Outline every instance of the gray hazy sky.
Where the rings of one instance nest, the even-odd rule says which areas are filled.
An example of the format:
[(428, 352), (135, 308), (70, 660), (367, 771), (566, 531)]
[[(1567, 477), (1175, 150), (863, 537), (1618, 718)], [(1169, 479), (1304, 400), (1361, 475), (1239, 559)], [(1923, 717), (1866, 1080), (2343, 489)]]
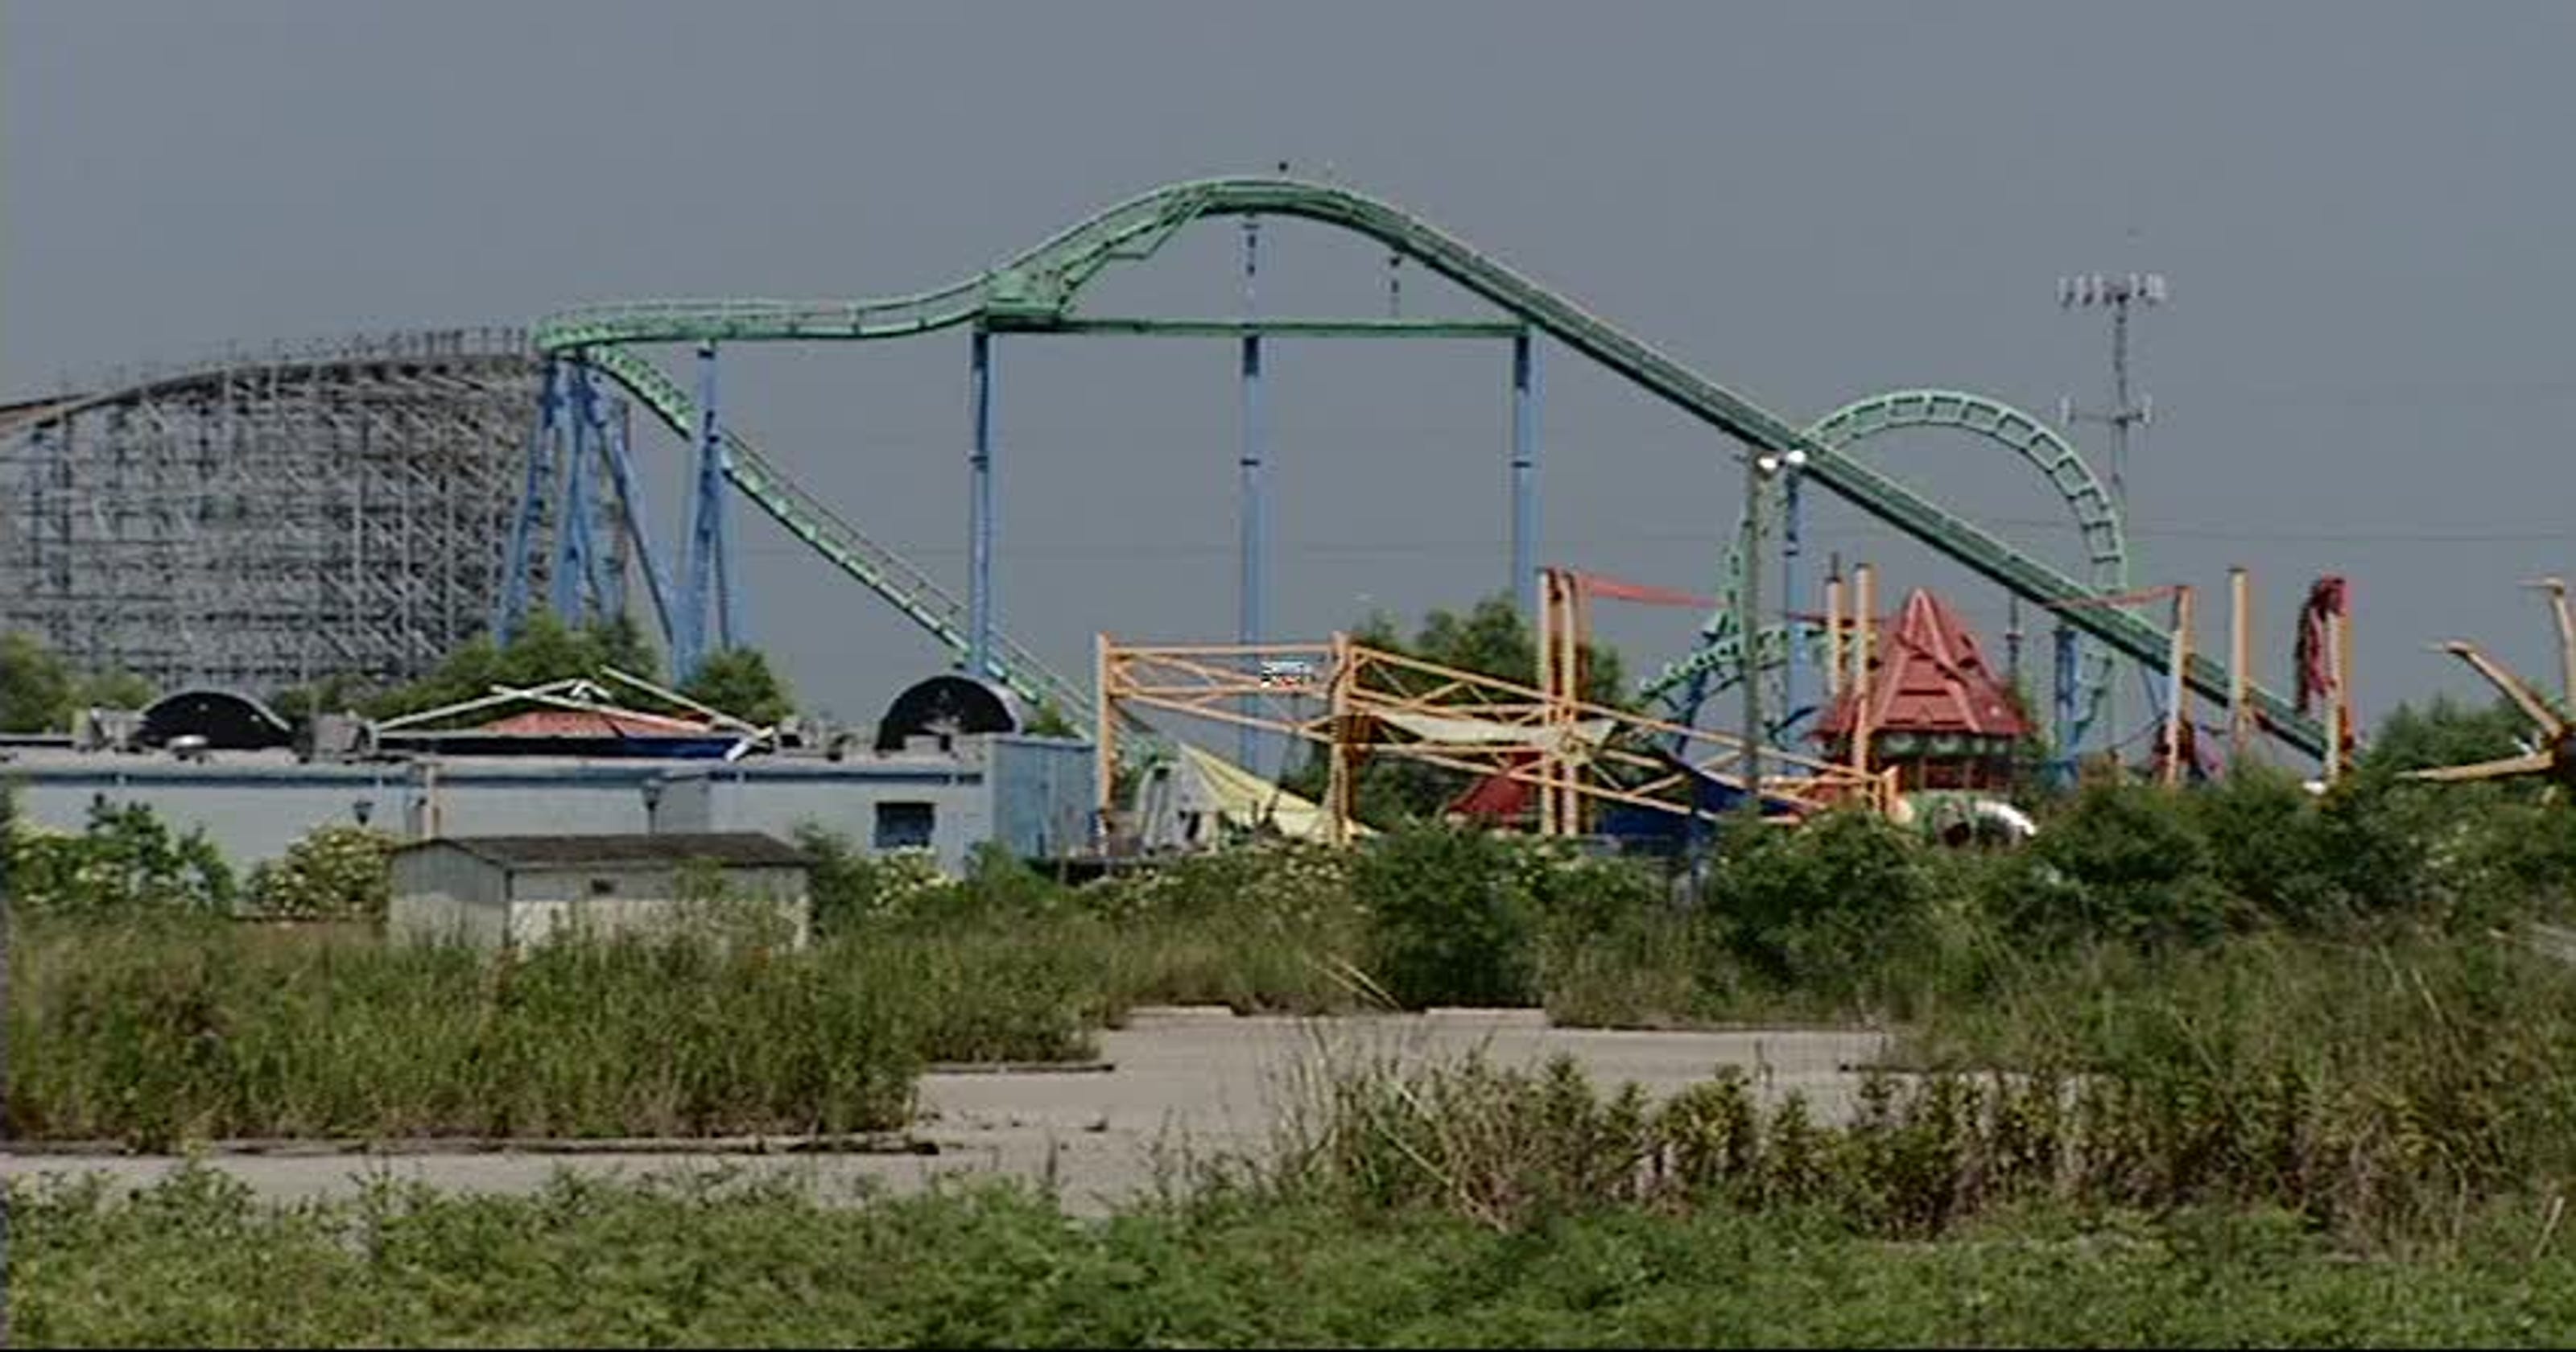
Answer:
[[(2174, 300), (2139, 323), (2135, 367), (2157, 415), (2130, 469), (2139, 581), (2202, 584), (2205, 644), (2218, 649), (2226, 565), (2255, 569), (2263, 679), (2286, 686), (2291, 610), (2317, 573), (2353, 578), (2364, 714), (2440, 689), (2483, 694), (2423, 645), (2471, 635), (2554, 685), (2543, 613), (2514, 582), (2575, 565), (2575, 180), (2568, 174), (2576, 5), (2292, 4), (751, 3), (10, 0), (4, 15), (0, 387), (222, 345), (398, 326), (521, 322), (568, 303), (655, 295), (842, 296), (904, 292), (965, 275), (1106, 203), (1168, 180), (1294, 163), (1412, 207), (1777, 412), (1802, 420), (1882, 388), (1964, 387), (2053, 417), (2060, 394), (2106, 401), (2108, 322), (2058, 310), (2054, 280), (2069, 270), (2162, 270)], [(1095, 629), (1176, 640), (1233, 634), (1233, 354), (1216, 342), (1016, 339), (999, 351), (1002, 624), (1078, 674)], [(1412, 616), (1504, 585), (1505, 352), (1490, 344), (1303, 345), (1273, 351), (1277, 631), (1316, 636), (1376, 605)], [(728, 418), (853, 519), (963, 589), (967, 339), (951, 332), (911, 343), (740, 351), (725, 368)], [(1739, 483), (1713, 435), (1556, 348), (1546, 366), (1545, 560), (1706, 590)], [(746, 506), (739, 528), (751, 628), (817, 704), (871, 719), (901, 683), (944, 665), (930, 643)], [(2052, 496), (1993, 447), (1928, 433), (1866, 450), (1937, 499), (2056, 560), (2074, 543)], [(1375, 247), (1287, 223), (1266, 236), (1264, 306), (1279, 313), (1383, 313), (1386, 269)], [(1204, 313), (1238, 305), (1234, 227), (1211, 224), (1097, 293), (1096, 310)], [(1889, 584), (1949, 588), (2000, 649), (2002, 597), (1830, 500), (1811, 513), (1809, 587), (1827, 551), (1880, 561)], [(1695, 614), (1604, 611), (1601, 628), (1643, 669), (1684, 652)], [(665, 534), (678, 522), (676, 441), (651, 441)], [(1407, 310), (1467, 309), (1411, 275)]]

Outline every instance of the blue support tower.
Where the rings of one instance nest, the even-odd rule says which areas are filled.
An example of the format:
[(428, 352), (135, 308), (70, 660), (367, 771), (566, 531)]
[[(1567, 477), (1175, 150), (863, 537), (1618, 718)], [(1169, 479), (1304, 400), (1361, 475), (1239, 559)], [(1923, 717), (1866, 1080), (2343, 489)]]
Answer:
[(564, 626), (575, 627), (584, 622), (587, 603), (595, 600), (595, 515), (591, 498), (591, 444), (592, 392), (586, 366), (576, 359), (566, 371), (568, 409), (563, 420), (568, 436), (564, 495), (558, 515), (550, 607)]
[(537, 525), (554, 472), (553, 448), (558, 424), (559, 392), (559, 365), (549, 360), (541, 371), (538, 415), (532, 426), (522, 494), (512, 525), (503, 588), (489, 629), (494, 643), (505, 644), (514, 637), (525, 616), (533, 566)]
[(644, 503), (642, 486), (634, 472), (622, 405), (619, 417), (606, 419), (594, 430), (599, 433), (625, 533), (637, 556), (664, 644), (675, 657), (682, 650), (670, 580), (659, 552), (655, 549), (648, 526), (649, 514)]
[[(1260, 334), (1248, 331), (1241, 339), (1241, 446), (1239, 454), (1239, 642), (1247, 646), (1263, 643), (1267, 632), (1266, 604), (1267, 507), (1265, 493), (1261, 391), (1263, 345)], [(1246, 217), (1243, 224), (1245, 313), (1248, 319), (1255, 315), (1259, 218)], [(1258, 730), (1248, 725), (1238, 727), (1238, 762), (1248, 773), (1261, 774), (1262, 739)], [(1258, 699), (1247, 696), (1242, 702), (1244, 714), (1257, 714)]]
[(577, 407), (596, 463), (589, 492), (593, 505), (593, 527), (589, 579), (594, 605), (603, 616), (624, 618), (629, 613), (628, 558), (636, 540), (624, 527), (624, 487), (629, 475), (622, 474), (614, 456), (622, 453), (622, 441), (613, 443), (609, 431), (612, 420), (624, 417), (624, 401), (602, 390), (586, 369), (581, 373), (583, 385)]
[[(685, 576), (680, 622), (686, 645), (673, 656), (677, 677), (686, 681), (710, 652), (710, 607), (719, 604), (716, 591), (719, 578), (729, 575), (725, 522), (724, 448), (718, 412), (717, 346), (710, 342), (698, 346), (700, 377), (695, 486), (690, 531), (682, 560)], [(721, 642), (731, 643), (730, 614), (716, 616)]]
[(1537, 618), (1536, 563), (1539, 517), (1537, 472), (1539, 447), (1537, 422), (1540, 390), (1537, 357), (1532, 334), (1525, 328), (1513, 338), (1511, 362), (1513, 397), (1510, 473), (1511, 511), (1511, 590), (1520, 611), (1535, 624)]
[(972, 443), (970, 451), (970, 570), (968, 604), (968, 672), (979, 680), (992, 678), (992, 564), (995, 530), (992, 460), (992, 334), (980, 325), (972, 333), (970, 359), (971, 371)]

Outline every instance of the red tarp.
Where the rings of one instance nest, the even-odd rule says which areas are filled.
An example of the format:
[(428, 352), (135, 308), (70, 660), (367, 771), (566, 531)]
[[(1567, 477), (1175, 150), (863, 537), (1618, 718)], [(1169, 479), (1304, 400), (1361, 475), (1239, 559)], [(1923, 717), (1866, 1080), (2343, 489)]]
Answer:
[(667, 737), (674, 736), (711, 735), (716, 731), (707, 724), (644, 714), (562, 709), (532, 709), (482, 726), (478, 731), (495, 735), (616, 737), (621, 736)]

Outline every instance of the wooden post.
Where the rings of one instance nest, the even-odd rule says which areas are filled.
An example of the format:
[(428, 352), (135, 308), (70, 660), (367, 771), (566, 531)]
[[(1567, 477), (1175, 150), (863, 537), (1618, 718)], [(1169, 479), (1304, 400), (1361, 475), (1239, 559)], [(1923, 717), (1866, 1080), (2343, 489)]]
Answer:
[(1095, 784), (1097, 846), (1102, 854), (1107, 854), (1111, 848), (1117, 750), (1114, 700), (1112, 686), (1111, 637), (1105, 632), (1098, 632), (1095, 637)]
[(1350, 772), (1350, 685), (1361, 676), (1353, 670), (1350, 655), (1350, 634), (1333, 634), (1332, 639), (1332, 686), (1329, 690), (1327, 724), (1332, 727), (1332, 735), (1323, 745), (1331, 759), (1327, 764), (1327, 783), (1324, 787), (1324, 830), (1335, 845), (1350, 845), (1350, 817), (1358, 802), (1358, 789)]
[(1577, 711), (1584, 702), (1584, 651), (1592, 642), (1592, 598), (1584, 594), (1584, 578), (1570, 569), (1566, 574), (1566, 662), (1561, 695), (1564, 727), (1558, 735), (1556, 769), (1564, 778), (1566, 834), (1584, 834), (1584, 760), (1574, 754), (1574, 725), (1583, 720)]
[(1843, 611), (1843, 582), (1838, 568), (1828, 576), (1826, 587), (1826, 624), (1828, 639), (1828, 664), (1826, 680), (1826, 706), (1829, 710), (1835, 701), (1839, 699), (1845, 687), (1846, 632)]
[(2192, 651), (2193, 591), (2189, 585), (2181, 585), (2175, 590), (2173, 628), (2169, 658), (2167, 713), (2164, 733), (2165, 757), (2162, 779), (2166, 787), (2178, 787), (2183, 781), (2183, 765), (2190, 690), (2185, 674)]
[(2352, 770), (2348, 749), (2357, 736), (2354, 727), (2354, 709), (2351, 691), (2353, 669), (2352, 632), (2347, 591), (2347, 611), (2335, 617), (2333, 622), (2334, 660), (2333, 676), (2338, 727), (2332, 750), (2337, 763), (2338, 776)]
[(2555, 576), (2539, 580), (2535, 585), (2547, 593), (2560, 638), (2562, 683), (2562, 695), (2571, 709), (2576, 709), (2576, 611), (2571, 611), (2567, 583)]
[(2231, 778), (2249, 753), (2254, 729), (2251, 704), (2248, 693), (2252, 681), (2251, 614), (2250, 588), (2247, 569), (2236, 565), (2229, 570), (2230, 604), (2230, 633), (2228, 714), (2230, 731), (2229, 770)]
[(2346, 699), (2345, 648), (2345, 627), (2342, 615), (2330, 614), (2326, 618), (2326, 654), (2328, 670), (2328, 694), (2326, 707), (2325, 752), (2322, 761), (2322, 779), (2330, 786), (2339, 781), (2344, 767), (2343, 744), (2348, 716)]
[[(1552, 733), (1557, 723), (1558, 668), (1561, 658), (1559, 637), (1562, 624), (1564, 579), (1561, 570), (1552, 566), (1541, 570), (1541, 627), (1537, 642), (1538, 685), (1545, 703), (1541, 726)], [(1541, 835), (1552, 836), (1560, 834), (1560, 803), (1556, 785), (1558, 767), (1553, 749), (1543, 743), (1538, 757)]]
[(1851, 727), (1850, 763), (1855, 773), (1869, 774), (1871, 757), (1871, 701), (1873, 685), (1871, 667), (1874, 644), (1875, 594), (1873, 564), (1863, 563), (1854, 566), (1854, 639), (1850, 688), (1854, 693)]

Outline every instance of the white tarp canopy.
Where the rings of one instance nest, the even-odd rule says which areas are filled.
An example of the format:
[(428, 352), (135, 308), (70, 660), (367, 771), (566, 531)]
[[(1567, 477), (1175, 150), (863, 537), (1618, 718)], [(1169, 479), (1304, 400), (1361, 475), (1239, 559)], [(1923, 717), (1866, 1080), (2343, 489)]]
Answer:
[[(1177, 758), (1167, 768), (1168, 774), (1148, 783), (1140, 799), (1141, 831), (1147, 847), (1183, 847), (1214, 843), (1218, 833), (1208, 829), (1211, 817), (1228, 829), (1243, 831), (1267, 829), (1289, 838), (1329, 843), (1331, 825), (1322, 807), (1236, 766), (1218, 755), (1183, 742), (1176, 742)], [(1372, 834), (1367, 827), (1353, 821), (1353, 835)]]
[(1571, 724), (1534, 724), (1449, 716), (1389, 712), (1378, 715), (1383, 721), (1429, 743), (1451, 746), (1527, 746), (1560, 755), (1578, 754), (1598, 747), (1617, 726), (1617, 720), (1606, 718), (1585, 719)]

